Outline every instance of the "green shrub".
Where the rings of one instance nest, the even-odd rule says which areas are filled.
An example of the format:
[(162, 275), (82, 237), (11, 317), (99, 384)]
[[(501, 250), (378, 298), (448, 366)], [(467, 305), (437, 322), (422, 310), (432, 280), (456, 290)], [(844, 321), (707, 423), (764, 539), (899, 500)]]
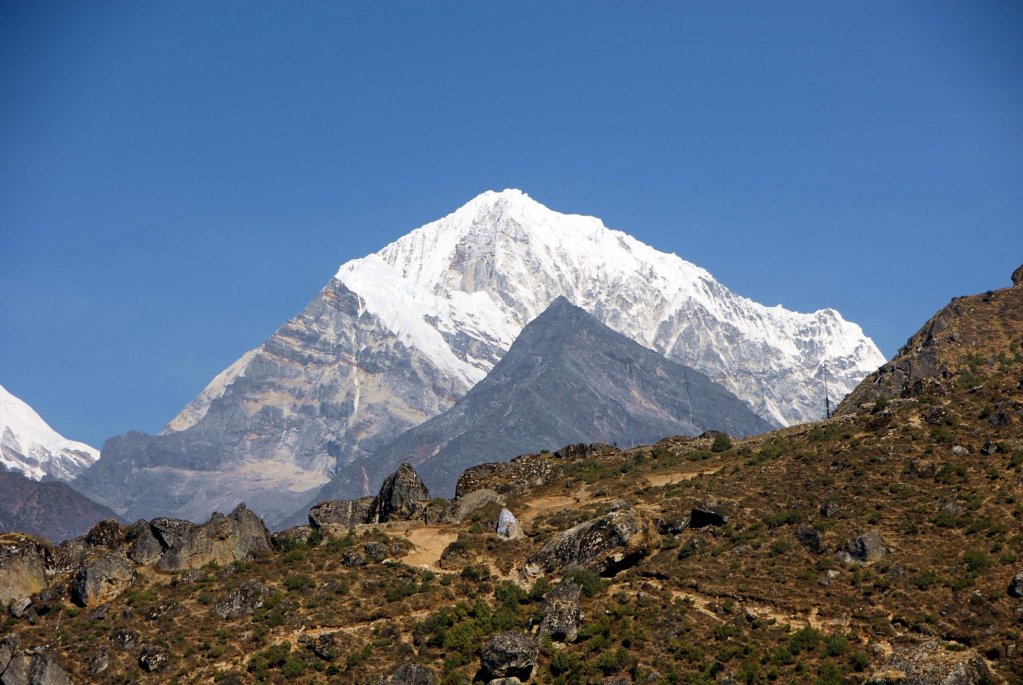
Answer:
[(728, 434), (721, 432), (716, 435), (711, 448), (712, 452), (718, 453), (726, 451), (732, 448), (732, 443)]

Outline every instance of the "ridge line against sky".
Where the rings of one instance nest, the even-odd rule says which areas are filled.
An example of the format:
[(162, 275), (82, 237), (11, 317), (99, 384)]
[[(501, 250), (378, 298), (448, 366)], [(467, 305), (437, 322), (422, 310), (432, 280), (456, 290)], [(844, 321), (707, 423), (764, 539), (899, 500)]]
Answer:
[(0, 5), (0, 151), (0, 381), (66, 437), (94, 444), (134, 428), (154, 433), (202, 389), (212, 377), (302, 309), (344, 261), (366, 255), (488, 189), (519, 188), (555, 211), (588, 215), (706, 269), (727, 288), (759, 302), (805, 312), (831, 306), (864, 329), (888, 357), (950, 297), (1004, 286), (1023, 257), (1023, 7), (1018, 3), (827, 3), (630, 5), (617, 3), (336, 3), (295, 7), (282, 3), (11, 3)]

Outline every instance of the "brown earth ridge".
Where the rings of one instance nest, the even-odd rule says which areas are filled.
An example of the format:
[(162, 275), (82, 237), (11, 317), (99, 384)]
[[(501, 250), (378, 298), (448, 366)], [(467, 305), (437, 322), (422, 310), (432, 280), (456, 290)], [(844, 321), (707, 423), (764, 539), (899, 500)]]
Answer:
[(16, 533), (0, 537), (0, 683), (251, 683), (769, 683), (970, 684), (1023, 682), (1023, 272), (1019, 270), (1013, 287), (954, 300), (844, 402), (836, 418), (741, 439), (714, 432), (621, 451), (608, 445), (576, 445), (465, 470), (452, 501), (433, 499), (411, 467), (403, 466), (372, 499), (319, 504), (307, 525), (270, 535), (257, 517), (243, 507), (200, 526), (167, 518), (126, 525), (108, 521), (58, 547)]

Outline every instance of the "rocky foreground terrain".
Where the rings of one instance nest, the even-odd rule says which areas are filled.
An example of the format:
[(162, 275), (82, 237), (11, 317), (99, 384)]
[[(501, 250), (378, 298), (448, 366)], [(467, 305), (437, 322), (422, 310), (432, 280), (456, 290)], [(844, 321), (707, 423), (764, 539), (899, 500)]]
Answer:
[(8, 606), (0, 632), (0, 683), (256, 682), (343, 683), (869, 683), (873, 685), (1023, 683), (1023, 268), (1010, 288), (956, 300), (929, 325), (831, 419), (739, 440), (717, 432), (626, 450), (604, 445), (576, 445), (466, 470), (451, 501), (434, 498), (407, 464), (383, 481), (377, 497), (320, 503), (310, 511), (308, 525), (273, 534), (244, 506), (201, 525), (169, 519), (97, 525), (89, 534), (54, 547), (20, 534), (0, 538), (0, 601)]

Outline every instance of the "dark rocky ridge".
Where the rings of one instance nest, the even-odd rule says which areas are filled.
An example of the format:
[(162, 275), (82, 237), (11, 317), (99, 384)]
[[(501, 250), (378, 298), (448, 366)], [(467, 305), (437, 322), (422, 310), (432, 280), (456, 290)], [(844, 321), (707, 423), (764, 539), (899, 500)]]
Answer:
[(49, 480), (37, 482), (17, 473), (0, 470), (0, 532), (16, 531), (42, 537), (54, 542), (58, 542), (85, 534), (97, 521), (117, 517), (114, 512), (82, 495), (63, 482)]
[[(672, 361), (601, 324), (591, 314), (559, 297), (546, 311), (525, 327), (517, 340), (492, 371), (449, 410), (408, 431), (375, 453), (365, 466), (373, 483), (403, 460), (412, 462), (435, 494), (450, 495), (461, 472), (472, 466), (577, 442), (617, 443), (623, 447), (653, 442), (671, 434), (695, 435), (713, 427), (739, 437), (764, 432), (774, 427), (755, 414), (747, 404), (700, 372)], [(320, 492), (319, 499), (340, 499), (365, 495), (359, 472), (344, 471)]]

